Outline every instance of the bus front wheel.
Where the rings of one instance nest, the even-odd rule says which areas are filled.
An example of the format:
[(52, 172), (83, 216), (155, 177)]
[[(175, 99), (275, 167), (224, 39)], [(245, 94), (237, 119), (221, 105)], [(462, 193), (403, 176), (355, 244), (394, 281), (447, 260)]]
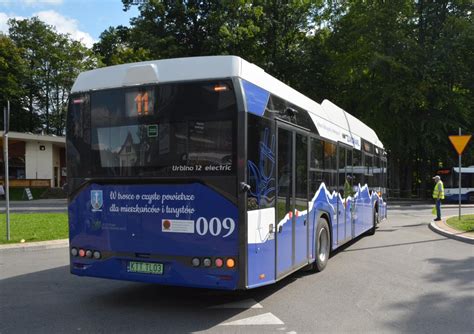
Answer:
[(328, 222), (324, 218), (320, 217), (318, 220), (316, 231), (316, 255), (315, 253), (316, 258), (314, 263), (314, 267), (315, 271), (320, 272), (326, 267), (329, 258), (330, 252), (330, 246), (331, 242), (330, 239), (330, 234)]

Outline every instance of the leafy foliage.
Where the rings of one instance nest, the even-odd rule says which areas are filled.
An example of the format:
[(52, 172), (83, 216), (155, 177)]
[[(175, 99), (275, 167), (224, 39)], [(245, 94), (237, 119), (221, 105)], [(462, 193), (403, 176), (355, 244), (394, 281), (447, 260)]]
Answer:
[[(15, 109), (18, 129), (36, 131), (44, 127), (49, 132), (62, 133), (64, 126), (64, 110), (68, 92), (77, 73), (93, 66), (106, 66), (152, 59), (233, 54), (256, 64), (272, 75), (319, 102), (328, 98), (375, 129), (389, 153), (390, 187), (406, 196), (428, 194), (431, 188), (431, 177), (439, 167), (457, 165), (457, 157), (448, 140), (448, 135), (457, 133), (460, 127), (464, 133), (472, 133), (474, 126), (474, 32), (472, 0), (416, 0), (366, 1), (356, 0), (148, 0), (138, 4), (139, 15), (131, 19), (130, 26), (110, 27), (102, 33), (98, 41), (90, 51), (36, 19), (10, 22), (10, 36), (0, 36), (0, 61), (2, 104), (7, 95)], [(463, 156), (463, 165), (474, 165), (474, 151), (472, 142)], [(122, 0), (125, 11), (135, 4), (133, 0)]]
[(35, 17), (30, 19), (9, 21), (9, 36), (2, 36), (0, 52), (6, 55), (5, 64), (12, 79), (3, 83), (0, 89), (4, 89), (6, 93), (2, 94), (3, 100), (11, 100), (12, 104), (11, 113), (11, 130), (37, 132), (44, 130), (47, 133), (64, 134), (66, 104), (69, 92), (78, 74), (82, 71), (96, 66), (97, 62), (93, 56), (93, 53), (80, 43), (71, 39), (68, 35), (58, 33), (52, 28)]

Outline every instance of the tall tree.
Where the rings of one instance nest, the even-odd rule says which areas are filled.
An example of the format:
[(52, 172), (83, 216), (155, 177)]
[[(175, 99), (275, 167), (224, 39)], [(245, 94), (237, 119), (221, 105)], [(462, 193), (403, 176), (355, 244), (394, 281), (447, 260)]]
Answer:
[[(97, 61), (90, 50), (77, 41), (73, 41), (70, 36), (57, 33), (55, 29), (41, 21), (36, 16), (30, 19), (20, 20), (9, 20), (9, 36), (18, 48), (26, 65), (23, 78), (21, 83), (24, 93), (23, 103), (29, 112), (29, 119), (25, 126), (26, 130), (33, 132), (43, 130), (48, 133), (64, 134), (64, 112), (68, 95), (74, 80), (81, 71), (97, 66)], [(37, 120), (39, 116), (44, 125), (39, 127)]]
[[(9, 100), (11, 109), (10, 118), (10, 129), (18, 131), (29, 131), (29, 113), (23, 108), (25, 89), (24, 83), (26, 75), (26, 64), (22, 57), (21, 51), (7, 35), (0, 34), (0, 105), (2, 116), (0, 120), (3, 131), (3, 110)], [(40, 127), (40, 119), (36, 117), (33, 124), (34, 127)]]

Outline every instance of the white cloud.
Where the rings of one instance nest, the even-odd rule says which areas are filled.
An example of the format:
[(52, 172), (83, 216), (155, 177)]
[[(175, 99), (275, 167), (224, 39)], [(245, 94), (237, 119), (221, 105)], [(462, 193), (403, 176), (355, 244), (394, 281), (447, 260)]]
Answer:
[(63, 4), (63, 0), (0, 0), (0, 5), (8, 6), (13, 5), (17, 5), (19, 4), (24, 6), (35, 7), (47, 5), (55, 5), (55, 6)]
[(78, 21), (74, 19), (66, 17), (53, 10), (48, 10), (46, 11), (41, 11), (33, 14), (33, 16), (38, 16), (40, 20), (46, 23), (46, 24), (54, 26), (59, 33), (70, 34), (72, 39), (80, 41), (85, 45), (90, 48), (95, 41), (90, 34), (79, 30), (78, 25)]
[(30, 6), (43, 5), (43, 4), (48, 5), (61, 5), (63, 2), (63, 0), (21, 0), (20, 2)]
[[(65, 34), (69, 34), (73, 40), (81, 41), (85, 45), (90, 48), (95, 41), (89, 33), (79, 30), (78, 25), (78, 21), (74, 19), (64, 16), (53, 10), (35, 12), (32, 16), (36, 16), (42, 21), (49, 25), (53, 26), (60, 33)], [(19, 19), (25, 19), (25, 17), (17, 16), (11, 14), (9, 15), (3, 12), (0, 12), (0, 31), (4, 33), (8, 33), (8, 26), (7, 21), (12, 18)]]
[(7, 22), (9, 17), (8, 16), (8, 15), (2, 12), (0, 12), (0, 32), (6, 33), (7, 31), (8, 33), (8, 27)]
[(8, 22), (8, 20), (13, 18), (16, 19), (20, 20), (25, 19), (24, 17), (12, 15), (9, 15), (3, 12), (0, 12), (0, 32), (7, 34), (9, 29)]

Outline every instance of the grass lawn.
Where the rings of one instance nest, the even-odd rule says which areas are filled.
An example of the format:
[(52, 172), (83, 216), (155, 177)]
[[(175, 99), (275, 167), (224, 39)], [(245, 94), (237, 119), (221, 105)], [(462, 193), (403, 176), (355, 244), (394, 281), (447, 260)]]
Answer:
[(68, 222), (67, 213), (10, 213), (10, 241), (6, 240), (6, 214), (0, 214), (0, 244), (13, 243), (18, 243), (23, 239), (27, 242), (61, 239), (64, 239), (68, 237)]
[(474, 231), (474, 215), (472, 214), (470, 215), (461, 215), (461, 220), (458, 220), (458, 216), (449, 218), (446, 223), (453, 228), (454, 228), (460, 231)]

